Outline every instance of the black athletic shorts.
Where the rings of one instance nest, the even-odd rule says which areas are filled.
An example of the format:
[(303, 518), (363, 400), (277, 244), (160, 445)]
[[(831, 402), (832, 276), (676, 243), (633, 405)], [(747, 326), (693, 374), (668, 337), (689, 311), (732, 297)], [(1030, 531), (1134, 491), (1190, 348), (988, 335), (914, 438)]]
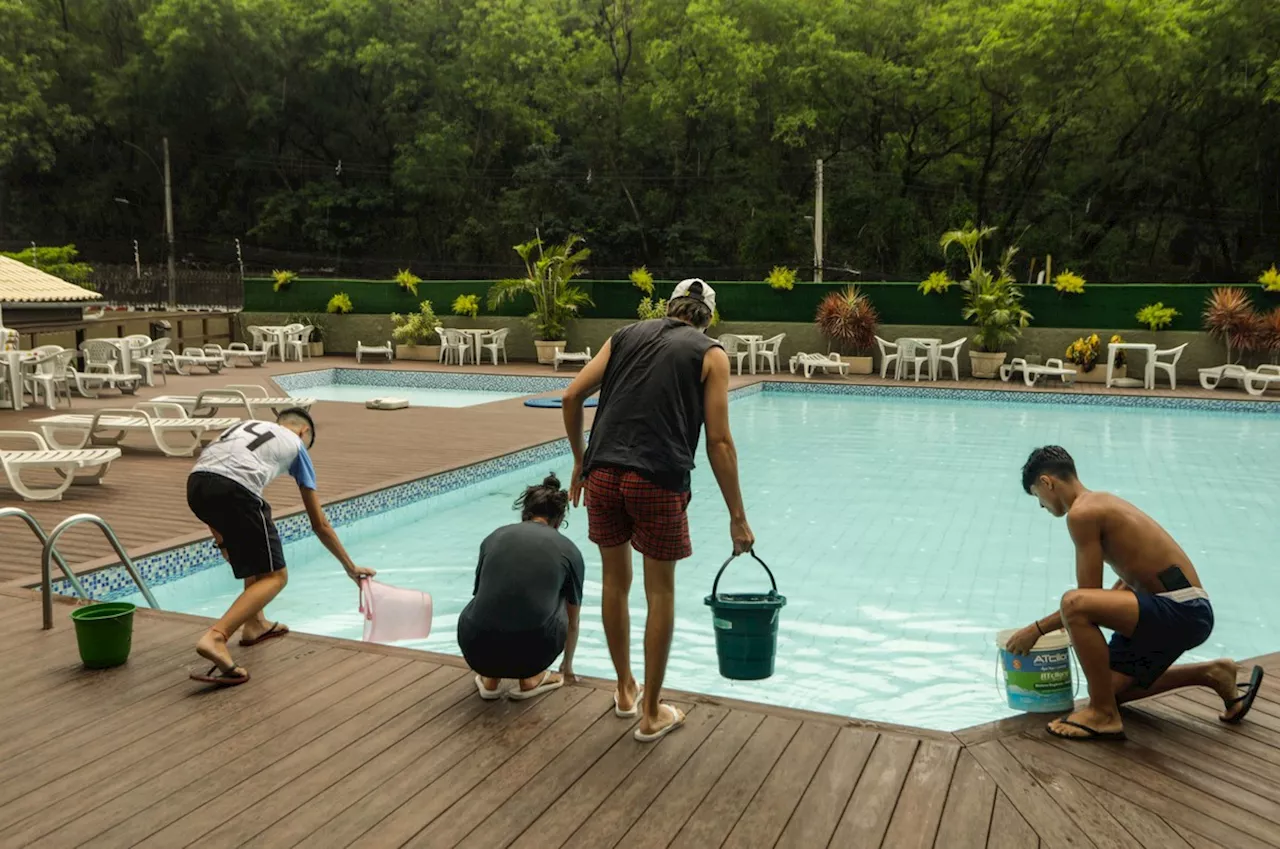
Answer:
[(187, 485), (187, 502), (193, 513), (222, 536), (227, 556), (236, 577), (242, 579), (269, 574), (286, 568), (281, 542), (266, 501), (229, 478), (209, 472), (194, 472), (189, 475)]
[(556, 617), (544, 628), (527, 631), (501, 631), (483, 630), (475, 627), (465, 608), (458, 618), (457, 637), (460, 650), (471, 669), (484, 677), (514, 679), (530, 678), (549, 669), (563, 651), (566, 643), (568, 622), (566, 617)]

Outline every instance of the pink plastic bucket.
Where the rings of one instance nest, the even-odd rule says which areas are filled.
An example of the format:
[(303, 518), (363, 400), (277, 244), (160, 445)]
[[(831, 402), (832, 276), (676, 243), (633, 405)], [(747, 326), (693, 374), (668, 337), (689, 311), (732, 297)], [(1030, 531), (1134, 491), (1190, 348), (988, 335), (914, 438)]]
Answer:
[(363, 641), (383, 643), (426, 639), (430, 634), (432, 615), (432, 600), (430, 595), (421, 591), (394, 587), (366, 578), (360, 582), (360, 611), (364, 616)]

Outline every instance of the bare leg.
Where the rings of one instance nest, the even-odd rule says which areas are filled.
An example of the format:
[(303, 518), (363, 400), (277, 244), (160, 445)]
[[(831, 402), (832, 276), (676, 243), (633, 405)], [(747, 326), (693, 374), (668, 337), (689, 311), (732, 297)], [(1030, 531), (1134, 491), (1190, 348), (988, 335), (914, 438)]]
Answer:
[(617, 677), (618, 705), (623, 710), (630, 710), (636, 699), (638, 688), (632, 672), (630, 653), (630, 628), (629, 597), (632, 581), (632, 563), (631, 546), (629, 542), (622, 545), (600, 549), (603, 564), (602, 619), (608, 647)]
[[(255, 616), (243, 624), (242, 639), (249, 642), (257, 641), (274, 625), (266, 618), (264, 609), (260, 609)], [(245, 579), (244, 584), (246, 592), (255, 583), (268, 576), (252, 576)], [(288, 630), (283, 626), (279, 627), (283, 630)]]
[[(1130, 590), (1072, 590), (1063, 596), (1061, 608), (1062, 616), (1088, 684), (1089, 706), (1065, 718), (1099, 732), (1118, 732), (1123, 728), (1115, 693), (1116, 682), (1111, 669), (1109, 647), (1098, 626), (1106, 627), (1127, 636), (1132, 634), (1138, 623), (1139, 610), (1136, 596)], [(1066, 736), (1081, 737), (1086, 733), (1055, 719), (1050, 728)], [(1120, 676), (1127, 681), (1129, 676)]]
[(217, 623), (201, 637), (195, 650), (202, 656), (228, 670), (235, 665), (226, 644), (228, 637), (246, 623), (262, 615), (262, 610), (287, 585), (287, 570), (283, 569), (260, 577), (251, 583), (246, 580), (246, 588)]
[[(1188, 687), (1206, 687), (1213, 690), (1226, 702), (1238, 696), (1237, 683), (1238, 665), (1232, 660), (1224, 658), (1211, 662), (1173, 666), (1149, 687), (1144, 689), (1133, 687), (1117, 691), (1117, 701), (1121, 703), (1137, 700)], [(1221, 716), (1225, 719), (1238, 713), (1243, 705), (1236, 705)]]
[(655, 560), (645, 556), (644, 561), (645, 589), (648, 607), (645, 632), (645, 683), (639, 727), (642, 733), (652, 733), (672, 721), (671, 715), (661, 709), (660, 697), (672, 640), (674, 624), (674, 574), (675, 562)]

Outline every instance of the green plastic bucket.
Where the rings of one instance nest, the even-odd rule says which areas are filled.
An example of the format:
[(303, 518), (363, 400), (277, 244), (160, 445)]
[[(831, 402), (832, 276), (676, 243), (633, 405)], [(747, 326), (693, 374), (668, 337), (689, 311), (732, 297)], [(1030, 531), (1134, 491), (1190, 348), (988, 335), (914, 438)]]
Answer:
[(753, 551), (750, 555), (762, 566), (769, 577), (771, 588), (768, 593), (718, 593), (718, 583), (725, 570), (737, 555), (727, 559), (716, 575), (711, 594), (703, 600), (711, 609), (720, 674), (724, 677), (735, 680), (760, 680), (772, 677), (775, 665), (778, 623), (781, 609), (786, 603), (786, 598), (778, 594), (775, 579), (770, 569)]
[(79, 652), (85, 667), (92, 669), (110, 668), (124, 664), (130, 655), (133, 620), (135, 605), (122, 602), (111, 602), (91, 605), (73, 610), (71, 616), (74, 623)]

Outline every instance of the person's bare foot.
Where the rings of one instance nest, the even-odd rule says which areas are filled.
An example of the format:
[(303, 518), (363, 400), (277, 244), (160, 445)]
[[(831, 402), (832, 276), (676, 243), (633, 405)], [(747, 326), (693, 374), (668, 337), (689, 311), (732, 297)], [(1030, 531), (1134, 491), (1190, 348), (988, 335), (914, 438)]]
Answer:
[(527, 692), (537, 689), (542, 686), (549, 686), (562, 682), (563, 679), (559, 672), (546, 672), (529, 678), (521, 679), (518, 684), (520, 691)]
[(485, 689), (489, 691), (493, 691), (497, 690), (501, 683), (502, 679), (498, 678), (493, 678), (481, 676), (481, 680)]
[(1086, 706), (1086, 707), (1064, 718), (1054, 720), (1048, 724), (1048, 731), (1058, 737), (1073, 739), (1087, 739), (1104, 735), (1108, 737), (1124, 734), (1123, 724), (1118, 709), (1113, 712), (1105, 712)]
[(640, 694), (640, 688), (636, 680), (632, 677), (627, 685), (619, 685), (616, 690), (615, 700), (618, 711), (625, 713), (630, 713), (635, 707)]
[(265, 639), (272, 639), (289, 634), (289, 628), (281, 622), (269, 622), (260, 615), (258, 619), (245, 623), (241, 629), (240, 645), (248, 647), (261, 642)]
[[(1210, 674), (1215, 692), (1223, 699), (1224, 705), (1236, 699), (1241, 694), (1237, 685), (1238, 665), (1232, 660), (1223, 658), (1214, 662)], [(1244, 709), (1243, 703), (1238, 702), (1226, 709), (1220, 718), (1224, 721), (1229, 721)]]
[(658, 715), (654, 717), (642, 716), (634, 733), (635, 738), (641, 742), (654, 742), (660, 739), (670, 732), (682, 726), (686, 718), (685, 713), (672, 705), (661, 702), (659, 706)]
[(242, 668), (237, 666), (228, 649), (226, 637), (215, 628), (211, 628), (201, 637), (196, 646), (196, 650), (199, 655), (213, 664), (223, 673), (243, 672)]

